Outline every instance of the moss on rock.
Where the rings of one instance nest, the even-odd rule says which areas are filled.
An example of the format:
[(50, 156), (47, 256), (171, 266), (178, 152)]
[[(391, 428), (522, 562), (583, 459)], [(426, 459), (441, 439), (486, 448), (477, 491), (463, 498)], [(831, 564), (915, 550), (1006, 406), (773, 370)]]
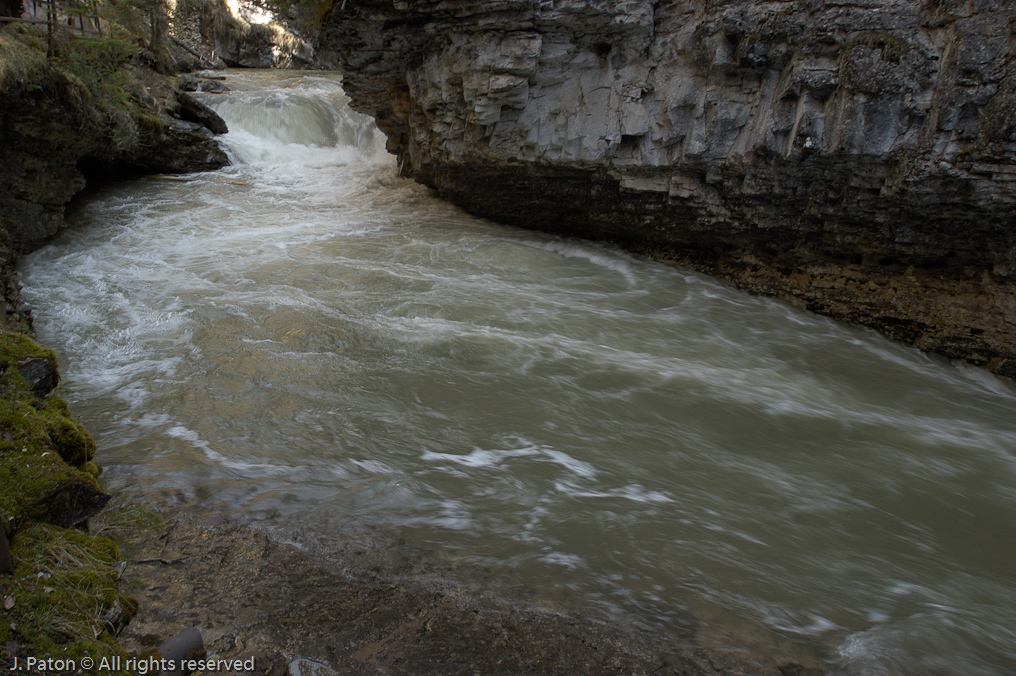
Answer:
[(58, 397), (52, 397), (47, 403), (46, 407), (38, 414), (45, 422), (47, 433), (53, 446), (65, 462), (73, 466), (84, 468), (85, 464), (94, 459), (96, 448), (95, 443), (88, 431), (79, 423), (73, 419), (70, 411), (66, 403)]
[(73, 525), (98, 511), (108, 498), (97, 483), (97, 466), (88, 466), (95, 453), (95, 444), (88, 432), (73, 419), (66, 403), (58, 397), (39, 399), (37, 392), (21, 373), (22, 364), (45, 360), (55, 372), (57, 365), (55, 354), (22, 333), (4, 332), (0, 334), (0, 485), (0, 512), (15, 522), (38, 520), (65, 526)]
[(17, 332), (5, 332), (0, 335), (0, 366), (4, 371), (12, 363), (17, 363), (28, 359), (37, 358), (44, 359), (52, 363), (53, 367), (57, 368), (57, 358), (54, 351), (43, 347), (25, 333)]

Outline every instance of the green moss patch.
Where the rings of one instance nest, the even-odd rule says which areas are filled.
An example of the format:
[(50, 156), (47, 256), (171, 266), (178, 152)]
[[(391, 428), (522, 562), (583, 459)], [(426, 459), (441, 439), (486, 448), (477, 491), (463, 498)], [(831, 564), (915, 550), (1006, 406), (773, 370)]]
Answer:
[(0, 332), (0, 514), (17, 524), (23, 521), (42, 520), (68, 525), (91, 508), (87, 500), (102, 499), (97, 481), (98, 467), (94, 465), (95, 444), (88, 432), (73, 419), (65, 402), (57, 397), (39, 399), (21, 373), (21, 364), (43, 359), (56, 369), (56, 356), (23, 333)]
[(5, 332), (0, 335), (0, 364), (9, 364), (31, 358), (41, 358), (49, 360), (55, 368), (57, 364), (56, 355), (52, 350), (42, 347), (28, 335), (17, 332)]
[[(125, 654), (113, 637), (137, 610), (137, 602), (120, 591), (117, 577), (118, 547), (110, 538), (93, 536), (68, 527), (99, 511), (108, 499), (96, 480), (101, 471), (94, 461), (95, 444), (88, 432), (74, 419), (65, 401), (56, 396), (40, 396), (51, 384), (39, 387), (39, 378), (55, 384), (56, 355), (21, 332), (1, 332), (0, 337), (0, 516), (5, 530), (11, 535), (11, 551), (15, 564), (14, 575), (0, 575), (0, 653), (9, 645), (18, 646), (27, 655), (75, 660)], [(24, 375), (30, 370), (35, 374), (28, 380)]]
[(39, 412), (40, 419), (46, 427), (47, 434), (51, 443), (63, 460), (69, 464), (78, 467), (82, 467), (94, 458), (96, 447), (93, 438), (82, 425), (73, 419), (70, 411), (66, 403), (58, 397), (52, 397), (43, 410)]

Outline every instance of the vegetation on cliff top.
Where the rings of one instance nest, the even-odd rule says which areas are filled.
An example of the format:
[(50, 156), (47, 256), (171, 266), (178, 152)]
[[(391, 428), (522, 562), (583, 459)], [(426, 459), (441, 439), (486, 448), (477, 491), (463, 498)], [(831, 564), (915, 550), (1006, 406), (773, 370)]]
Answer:
[[(145, 144), (145, 139), (165, 133), (180, 107), (173, 93), (173, 83), (165, 77), (176, 72), (173, 43), (168, 31), (169, 21), (168, 8), (163, 0), (121, 0), (93, 3), (92, 17), (101, 17), (102, 31), (71, 30), (62, 20), (51, 37), (46, 26), (23, 23), (0, 25), (0, 95), (7, 104), (25, 111), (23, 101), (42, 102), (35, 106), (39, 115), (45, 115), (47, 104), (67, 109), (85, 136), (104, 139), (93, 150), (99, 160), (107, 161)], [(73, 8), (71, 4), (58, 3), (61, 14)], [(0, 121), (5, 106), (0, 99)]]
[(29, 87), (31, 83), (44, 77), (49, 65), (45, 59), (45, 54), (14, 37), (14, 33), (9, 30), (0, 32), (0, 91), (9, 91)]
[(51, 60), (47, 60), (45, 39), (33, 28), (17, 25), (0, 32), (0, 90), (5, 97), (32, 98), (46, 96), (47, 90), (59, 90), (60, 99), (74, 106), (81, 120), (109, 138), (111, 149), (121, 151), (138, 141), (141, 126), (154, 116), (141, 101), (144, 86), (139, 82), (133, 66), (138, 49), (128, 41), (116, 38), (97, 40), (71, 40), (62, 45)]

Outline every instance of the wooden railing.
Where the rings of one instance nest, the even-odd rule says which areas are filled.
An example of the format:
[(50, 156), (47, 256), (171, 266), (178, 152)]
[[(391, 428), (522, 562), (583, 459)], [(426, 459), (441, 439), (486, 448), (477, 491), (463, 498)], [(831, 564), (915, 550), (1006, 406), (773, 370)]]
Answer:
[[(47, 28), (47, 57), (52, 58), (54, 51), (54, 42), (57, 30), (66, 21), (67, 27), (72, 31), (78, 33), (78, 37), (89, 37), (86, 33), (94, 33), (97, 38), (103, 38), (102, 19), (99, 14), (96, 0), (86, 0), (73, 3), (62, 3), (59, 7), (56, 0), (44, 0), (40, 2), (33, 0), (29, 3), (25, 3), (25, 10), (21, 17), (8, 17), (0, 16), (0, 25), (10, 23), (45, 24)], [(44, 14), (45, 18), (39, 19), (40, 14)]]

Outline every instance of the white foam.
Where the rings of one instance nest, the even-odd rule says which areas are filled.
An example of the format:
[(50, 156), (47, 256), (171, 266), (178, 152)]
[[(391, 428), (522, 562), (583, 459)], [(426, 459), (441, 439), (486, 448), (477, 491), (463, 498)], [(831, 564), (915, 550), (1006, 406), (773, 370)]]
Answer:
[(638, 503), (669, 503), (674, 502), (673, 498), (662, 492), (656, 491), (649, 491), (637, 484), (631, 484), (618, 488), (602, 490), (591, 489), (587, 487), (583, 487), (567, 481), (556, 481), (554, 485), (558, 492), (573, 498), (592, 498), (596, 499), (611, 498), (619, 498)]
[(588, 568), (588, 566), (582, 557), (561, 552), (552, 552), (539, 557), (539, 560), (545, 563), (556, 566), (560, 566), (570, 570), (574, 570), (580, 568)]
[(287, 90), (253, 90), (237, 91), (224, 96), (208, 97), (207, 101), (227, 123), (230, 132), (220, 137), (234, 163), (260, 165), (262, 170), (279, 165), (298, 165), (301, 169), (340, 166), (356, 163), (392, 162), (384, 151), (385, 138), (369, 117), (350, 110), (340, 89), (330, 89), (316, 82), (307, 87), (297, 86)]
[(487, 449), (475, 448), (468, 454), (441, 453), (427, 450), (421, 456), (421, 460), (433, 462), (450, 462), (461, 466), (478, 469), (499, 469), (508, 459), (528, 457), (558, 465), (577, 476), (590, 479), (595, 479), (597, 472), (591, 464), (576, 459), (566, 453), (550, 448), (538, 445), (530, 445), (519, 448), (503, 449)]
[(596, 266), (619, 274), (629, 286), (634, 287), (639, 285), (638, 279), (632, 271), (629, 256), (621, 252), (604, 249), (595, 244), (589, 243), (576, 243), (565, 240), (546, 240), (526, 242), (530, 246), (555, 253), (566, 258), (576, 258), (586, 260)]
[(290, 467), (269, 463), (256, 463), (239, 460), (213, 449), (210, 443), (201, 438), (197, 432), (182, 425), (174, 425), (163, 432), (166, 436), (189, 442), (196, 449), (200, 450), (207, 459), (213, 463), (247, 478), (261, 477), (285, 478), (291, 481), (307, 480), (308, 475), (307, 469), (303, 467)]

